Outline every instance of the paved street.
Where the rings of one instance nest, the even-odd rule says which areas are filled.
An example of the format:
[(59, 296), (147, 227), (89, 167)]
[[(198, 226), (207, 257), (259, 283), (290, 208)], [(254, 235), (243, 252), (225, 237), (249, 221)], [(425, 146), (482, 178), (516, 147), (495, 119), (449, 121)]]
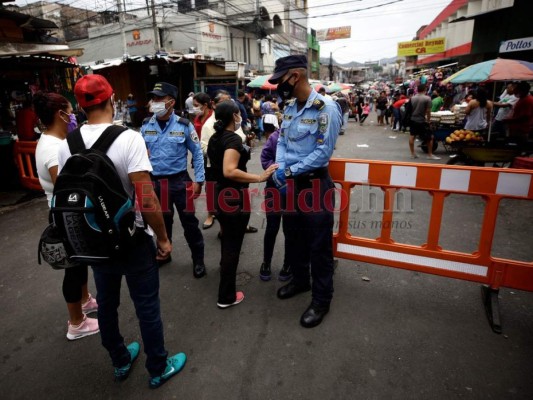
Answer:
[[(97, 335), (74, 342), (66, 340), (67, 311), (61, 292), (63, 272), (36, 263), (37, 242), (47, 219), (46, 199), (42, 197), (0, 214), (0, 301), (3, 311), (1, 335), (0, 394), (1, 399), (218, 399), (321, 399), (533, 399), (532, 361), (533, 357), (533, 294), (506, 289), (500, 291), (504, 334), (496, 336), (489, 327), (481, 301), (479, 284), (340, 259), (334, 279), (335, 291), (331, 310), (322, 325), (314, 329), (301, 328), (298, 320), (310, 301), (309, 293), (282, 302), (276, 298), (276, 291), (282, 284), (276, 280), (261, 282), (258, 276), (262, 255), (264, 216), (258, 211), (252, 215), (251, 224), (259, 228), (259, 233), (246, 235), (239, 270), (239, 283), (247, 298), (241, 305), (225, 310), (216, 308), (220, 249), (217, 238), (218, 224), (205, 232), (207, 277), (200, 280), (193, 279), (190, 252), (184, 241), (177, 240), (183, 231), (179, 223), (175, 224), (173, 262), (161, 268), (161, 301), (167, 348), (172, 354), (181, 351), (187, 354), (189, 361), (182, 372), (157, 391), (149, 391), (142, 352), (128, 380), (119, 384), (114, 383), (110, 360)], [(375, 126), (374, 112), (362, 128), (351, 120), (348, 130), (337, 142), (335, 157), (409, 161), (408, 135)], [(496, 234), (494, 255), (532, 261), (533, 207), (525, 202), (504, 202)], [(479, 239), (479, 226), (483, 213), (483, 200), (464, 196), (450, 196), (441, 233), (443, 245), (456, 250), (473, 251)], [(401, 211), (399, 217), (407, 223), (395, 233), (397, 239), (406, 243), (425, 243), (430, 202), (427, 193), (413, 193), (410, 209)], [(127, 341), (140, 340), (138, 324), (124, 283), (120, 312), (122, 333)], [(352, 233), (374, 238), (378, 232), (356, 222), (380, 220), (379, 213), (352, 213)], [(281, 265), (283, 236), (280, 232), (273, 268), (276, 273)], [(421, 155), (417, 162), (445, 163), (448, 157), (440, 146), (435, 154), (443, 159), (431, 162)], [(248, 165), (252, 171), (260, 171), (259, 148)], [(205, 203), (201, 199), (197, 204), (200, 223), (205, 217)], [(96, 294), (90, 273), (91, 293)]]

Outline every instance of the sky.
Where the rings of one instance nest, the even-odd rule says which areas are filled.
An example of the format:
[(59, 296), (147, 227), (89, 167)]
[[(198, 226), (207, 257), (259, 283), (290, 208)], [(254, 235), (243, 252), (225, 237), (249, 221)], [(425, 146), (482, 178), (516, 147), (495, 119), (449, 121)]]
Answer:
[[(330, 51), (335, 62), (343, 64), (353, 61), (364, 62), (377, 60), (396, 56), (398, 42), (412, 40), (420, 26), (429, 24), (452, 0), (312, 0), (308, 0), (308, 8), (309, 16), (308, 27), (315, 29), (324, 29), (332, 27), (351, 26), (351, 38), (339, 40), (320, 42), (321, 57), (330, 57)], [(353, 12), (355, 10), (377, 6), (389, 3), (393, 3), (367, 10)], [(325, 14), (337, 14), (329, 16)]]
[[(321, 42), (321, 57), (328, 57), (333, 51), (333, 59), (338, 63), (344, 64), (352, 61), (365, 62), (396, 56), (398, 42), (412, 40), (421, 25), (429, 24), (452, 0), (308, 0), (308, 28), (323, 29), (332, 27), (351, 26), (351, 38), (333, 41)], [(96, 9), (100, 11), (108, 9), (115, 9), (116, 0), (62, 0), (61, 3), (83, 8)], [(142, 7), (146, 4), (145, 0), (125, 0), (128, 9)], [(37, 0), (16, 0), (14, 4), (21, 6)], [(268, 9), (269, 0), (260, 0)], [(156, 4), (166, 2), (171, 0), (156, 0)]]

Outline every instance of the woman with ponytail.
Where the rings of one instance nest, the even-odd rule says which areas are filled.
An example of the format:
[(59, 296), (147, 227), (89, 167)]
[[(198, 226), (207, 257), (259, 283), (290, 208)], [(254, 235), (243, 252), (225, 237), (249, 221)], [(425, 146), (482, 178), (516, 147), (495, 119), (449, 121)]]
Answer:
[(233, 101), (229, 100), (218, 103), (215, 112), (215, 133), (209, 140), (207, 153), (211, 164), (213, 178), (215, 182), (215, 205), (219, 222), (223, 233), (221, 239), (220, 281), (217, 306), (222, 309), (238, 304), (244, 300), (244, 292), (236, 292), (236, 274), (241, 249), (247, 225), (250, 218), (250, 198), (248, 192), (248, 183), (254, 183), (265, 182), (277, 168), (277, 164), (272, 165), (260, 175), (247, 173), (246, 165), (250, 157), (250, 150), (235, 132), (239, 128), (242, 121), (238, 107)]
[[(60, 144), (66, 137), (67, 133), (75, 129), (77, 125), (72, 106), (66, 98), (58, 94), (38, 92), (33, 99), (34, 109), (41, 122), (46, 128), (39, 141), (36, 148), (36, 163), (39, 180), (46, 194), (49, 207), (51, 204), (53, 189), (58, 173), (58, 148)], [(98, 333), (99, 329), (97, 318), (87, 318), (86, 314), (97, 311), (98, 307), (96, 301), (88, 292), (87, 284), (88, 278), (88, 267), (81, 265), (65, 269), (63, 284), (63, 294), (66, 302), (69, 315), (67, 339), (74, 340)]]

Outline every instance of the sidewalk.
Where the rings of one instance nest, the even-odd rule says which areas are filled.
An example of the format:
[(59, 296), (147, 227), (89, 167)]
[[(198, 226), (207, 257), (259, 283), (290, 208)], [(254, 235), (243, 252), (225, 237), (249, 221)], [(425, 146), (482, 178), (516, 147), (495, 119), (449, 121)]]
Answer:
[[(344, 260), (340, 260), (334, 278), (335, 292), (330, 312), (320, 326), (310, 330), (299, 327), (299, 319), (311, 299), (308, 293), (283, 301), (276, 299), (276, 290), (283, 284), (276, 280), (261, 282), (258, 275), (261, 262), (265, 215), (259, 212), (252, 214), (251, 224), (260, 229), (259, 233), (246, 235), (239, 268), (238, 282), (247, 297), (241, 305), (220, 311), (216, 306), (220, 244), (217, 238), (219, 223), (205, 231), (207, 278), (193, 279), (189, 248), (181, 238), (182, 227), (175, 223), (174, 261), (161, 268), (161, 299), (166, 345), (171, 354), (184, 350), (189, 359), (182, 372), (157, 391), (149, 391), (142, 350), (128, 380), (120, 384), (114, 383), (111, 364), (98, 335), (72, 342), (65, 339), (67, 314), (61, 291), (63, 273), (36, 263), (37, 241), (47, 221), (47, 199), (41, 197), (0, 213), (0, 237), (2, 245), (0, 256), (0, 303), (4, 312), (1, 333), (0, 396), (4, 399), (175, 399), (193, 400), (378, 399), (531, 399), (533, 392), (531, 373), (533, 354), (533, 294), (503, 288), (500, 293), (504, 335), (496, 335), (491, 330), (485, 316), (478, 284)], [(352, 120), (346, 133), (337, 143), (336, 157), (410, 161), (406, 135), (371, 126), (361, 127)], [(499, 251), (512, 253), (522, 259), (533, 260), (531, 244), (533, 209), (521, 203), (518, 208), (507, 207), (498, 228)], [(448, 220), (455, 229), (445, 239), (459, 249), (477, 240), (470, 232), (482, 211), (482, 202), (458, 196)], [(428, 216), (426, 197), (413, 196), (414, 212), (405, 216), (412, 228), (398, 232), (398, 240), (421, 241), (426, 233), (420, 221)], [(141, 340), (137, 321), (124, 281), (120, 311), (121, 330), (127, 341)], [(275, 275), (281, 265), (283, 235), (280, 231), (273, 267)], [(259, 148), (254, 151), (249, 167), (252, 172), (260, 171)], [(197, 203), (197, 216), (201, 223), (205, 215), (202, 200)], [(374, 219), (379, 216), (355, 214), (353, 220)], [(440, 149), (436, 154), (443, 157), (438, 163), (446, 163), (447, 157)], [(89, 285), (94, 295), (94, 284), (90, 273)]]

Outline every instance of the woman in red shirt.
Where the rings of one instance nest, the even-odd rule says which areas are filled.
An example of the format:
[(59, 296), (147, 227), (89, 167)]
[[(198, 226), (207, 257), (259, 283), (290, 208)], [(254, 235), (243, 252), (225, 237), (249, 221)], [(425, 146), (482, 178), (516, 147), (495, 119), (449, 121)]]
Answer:
[(211, 99), (209, 95), (201, 92), (194, 95), (193, 100), (193, 105), (196, 116), (193, 123), (198, 136), (201, 140), (201, 131), (203, 126), (207, 120), (212, 114), (213, 110), (211, 107)]

